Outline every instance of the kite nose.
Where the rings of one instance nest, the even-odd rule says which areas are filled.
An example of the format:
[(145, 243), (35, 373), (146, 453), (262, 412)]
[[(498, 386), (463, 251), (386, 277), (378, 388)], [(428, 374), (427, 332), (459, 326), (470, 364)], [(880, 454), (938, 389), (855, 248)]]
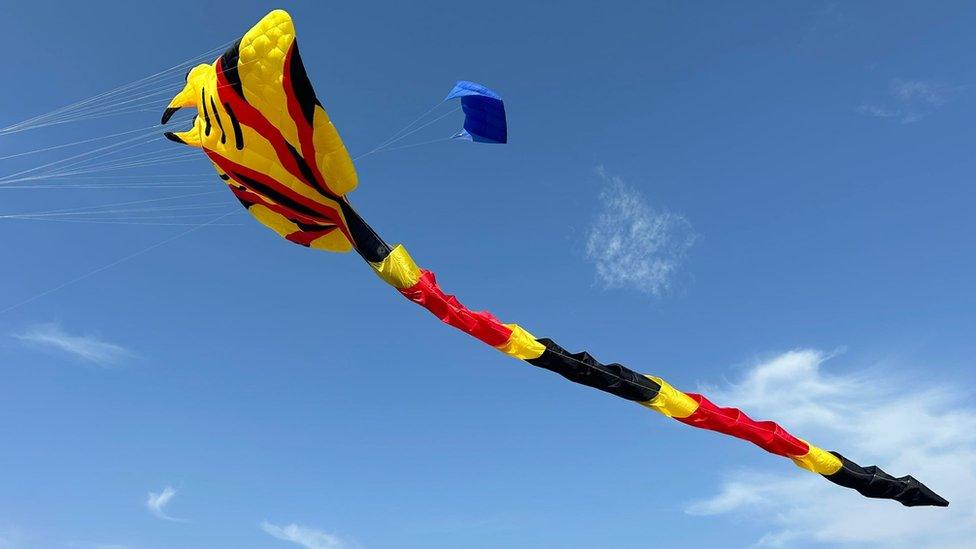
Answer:
[(179, 109), (178, 107), (168, 107), (164, 112), (161, 119), (161, 124), (166, 124), (171, 118)]

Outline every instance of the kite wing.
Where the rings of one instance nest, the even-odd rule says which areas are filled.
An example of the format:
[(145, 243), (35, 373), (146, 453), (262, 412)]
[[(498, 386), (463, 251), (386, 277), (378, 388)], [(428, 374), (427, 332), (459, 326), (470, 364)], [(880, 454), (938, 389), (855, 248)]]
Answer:
[[(472, 311), (441, 289), (432, 272), (419, 268), (402, 245), (388, 246), (352, 208), (344, 196), (356, 186), (355, 170), (342, 142), (311, 87), (299, 57), (293, 24), (288, 14), (277, 9), (263, 19), (211, 65), (199, 65), (188, 74), (186, 88), (173, 99), (163, 118), (164, 124), (176, 109), (196, 106), (198, 114), (190, 131), (167, 134), (172, 140), (202, 148), (233, 193), (258, 220), (294, 243), (334, 251), (355, 249), (382, 280), (444, 322), (513, 357), (577, 382), (634, 402), (686, 424), (746, 440), (771, 453), (791, 459), (797, 465), (871, 498), (893, 499), (907, 506), (945, 506), (949, 503), (911, 476), (894, 477), (874, 466), (862, 467), (836, 452), (827, 451), (794, 436), (772, 421), (755, 421), (737, 408), (720, 408), (701, 395), (682, 392), (658, 377), (640, 374), (617, 363), (604, 364), (585, 352), (571, 353), (547, 338), (537, 338), (516, 324), (504, 324), (489, 313)], [(460, 98), (466, 114), (465, 129), (474, 141), (505, 142), (504, 106), (493, 91), (471, 82), (459, 82), (448, 98)]]
[(492, 90), (480, 84), (468, 81), (458, 81), (455, 86), (445, 99), (445, 101), (459, 98), (465, 119), (462, 130), (453, 137), (471, 140), (477, 142), (502, 144), (507, 143), (507, 125), (504, 104), (500, 96)]

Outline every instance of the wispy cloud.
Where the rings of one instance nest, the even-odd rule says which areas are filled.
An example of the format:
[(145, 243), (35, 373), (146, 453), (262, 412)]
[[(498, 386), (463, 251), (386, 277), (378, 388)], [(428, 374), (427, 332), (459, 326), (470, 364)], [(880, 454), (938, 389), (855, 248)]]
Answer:
[(105, 341), (90, 335), (74, 335), (67, 333), (56, 323), (47, 323), (32, 326), (23, 332), (11, 335), (25, 344), (41, 348), (49, 349), (68, 354), (76, 358), (102, 365), (109, 365), (116, 364), (133, 355), (129, 350), (119, 345)]
[(796, 350), (753, 365), (738, 382), (711, 389), (715, 402), (736, 404), (757, 417), (773, 417), (789, 429), (828, 449), (837, 449), (861, 464), (877, 463), (893, 475), (911, 474), (952, 502), (950, 508), (906, 508), (889, 501), (871, 500), (800, 471), (786, 476), (751, 470), (730, 472), (729, 478), (714, 496), (691, 503), (685, 511), (699, 515), (731, 515), (763, 523), (770, 530), (756, 542), (760, 545), (790, 546), (801, 542), (893, 547), (970, 547), (976, 532), (976, 409), (952, 388), (925, 384), (918, 380), (899, 380), (891, 371), (829, 374), (824, 367), (833, 356), (816, 350)]
[(595, 265), (597, 281), (606, 288), (633, 288), (645, 293), (657, 296), (667, 293), (687, 251), (697, 238), (689, 222), (681, 215), (653, 208), (638, 190), (627, 185), (621, 178), (609, 176), (601, 166), (596, 170), (604, 185), (599, 197), (600, 210), (588, 230), (586, 240), (586, 258)]
[(264, 532), (280, 540), (291, 542), (307, 549), (344, 549), (350, 546), (346, 542), (336, 536), (317, 529), (304, 526), (293, 523), (281, 526), (264, 521), (260, 526)]
[(860, 114), (877, 118), (893, 119), (906, 124), (918, 121), (943, 107), (960, 92), (965, 89), (965, 86), (953, 86), (941, 81), (895, 78), (889, 82), (887, 96), (881, 101), (867, 101), (857, 106), (855, 110)]
[(150, 513), (159, 518), (165, 520), (179, 522), (186, 522), (186, 520), (172, 517), (166, 513), (165, 508), (176, 495), (178, 491), (168, 485), (159, 493), (153, 492), (149, 492), (145, 504)]

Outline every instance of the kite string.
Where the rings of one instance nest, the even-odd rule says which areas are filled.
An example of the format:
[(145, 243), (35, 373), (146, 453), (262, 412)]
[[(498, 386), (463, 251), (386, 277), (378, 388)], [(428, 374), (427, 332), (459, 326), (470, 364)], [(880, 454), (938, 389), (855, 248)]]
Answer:
[[(423, 129), (460, 110), (462, 107), (457, 107), (393, 139), (389, 139), (379, 146), (367, 152), (354, 157), (353, 161), (361, 159), (374, 154), (407, 147), (398, 147), (390, 148), (391, 145)], [(417, 145), (438, 142), (445, 139), (438, 139), (427, 142), (415, 144)]]
[(236, 207), (229, 211), (201, 224), (195, 225), (189, 229), (135, 252), (55, 286), (26, 299), (0, 310), (0, 314), (4, 314), (43, 297), (121, 264), (181, 238), (203, 228), (214, 224), (218, 221), (240, 210)]
[[(130, 225), (139, 226), (192, 226), (196, 223), (178, 222), (152, 221), (152, 219), (165, 219), (199, 217), (213, 214), (199, 214), (192, 216), (154, 217), (109, 218), (105, 219), (68, 219), (46, 218), (14, 218), (18, 220), (73, 223), (94, 224)], [(241, 226), (241, 224), (235, 223), (218, 223), (211, 226)]]
[(203, 192), (193, 193), (171, 196), (112, 203), (99, 205), (57, 209), (25, 214), (0, 215), (0, 218), (11, 217), (18, 215), (42, 215), (58, 213), (67, 213), (88, 210), (94, 210), (100, 208), (105, 208), (143, 204), (167, 201), (206, 195), (210, 195), (225, 191), (221, 190), (212, 190)]
[[(150, 142), (145, 135), (137, 135), (137, 136), (117, 142), (82, 153), (34, 167), (1, 177), (0, 178), (0, 186), (20, 176), (33, 173), (43, 169), (59, 165), (72, 160), (88, 157), (96, 153), (113, 149), (136, 141), (143, 140), (142, 145)], [(125, 148), (131, 148), (139, 145), (131, 145)], [(105, 155), (96, 155), (94, 158)]]
[(450, 137), (441, 137), (443, 138), (434, 139), (417, 143), (410, 144), (393, 147), (388, 147), (376, 152), (387, 152), (404, 149), (416, 147), (441, 142), (450, 141), (454, 138)]
[[(155, 213), (176, 212), (196, 210), (202, 210), (226, 207), (228, 203), (225, 201), (210, 203), (136, 208), (126, 208), (111, 210), (98, 210), (63, 212), (47, 212), (4, 215), (3, 219), (25, 219), (52, 218), (74, 216), (84, 216), (118, 214), (134, 214)], [(209, 215), (207, 214), (191, 214), (194, 215)]]
[[(156, 96), (173, 93), (170, 89), (159, 90), (160, 84), (170, 77), (169, 72), (175, 71), (224, 49), (232, 42), (228, 43), (171, 68), (146, 78), (90, 98), (13, 125), (0, 129), (0, 136), (8, 134), (89, 119), (157, 110), (155, 109), (130, 109), (132, 107), (156, 104), (161, 108), (170, 102), (165, 99), (134, 105), (118, 106)], [(152, 90), (152, 92), (136, 98), (124, 101), (100, 104), (96, 101), (107, 101), (123, 92), (140, 93)], [(259, 59), (239, 63), (238, 68), (260, 61)], [(218, 85), (217, 89), (231, 86), (229, 85)]]
[(83, 144), (111, 138), (149, 130), (154, 130), (158, 127), (158, 123), (151, 126), (129, 130), (121, 132), (84, 139), (72, 142), (55, 145), (8, 155), (4, 156), (0, 156), (0, 161), (49, 151)]
[(374, 148), (380, 148), (387, 144), (392, 140), (398, 137), (403, 132), (409, 129), (429, 115), (443, 104), (443, 100), (435, 104), (427, 110), (407, 124), (392, 134), (378, 145)]
[(203, 58), (224, 49), (234, 41), (229, 41), (206, 52), (194, 56), (169, 68), (82, 100), (27, 119), (0, 129), (0, 135), (31, 129), (38, 123), (55, 119), (59, 116), (115, 95), (144, 86), (148, 86), (168, 76), (171, 72), (176, 71)]
[(426, 123), (415, 128), (410, 131), (403, 134), (384, 145), (381, 149), (385, 148), (413, 134), (460, 110), (461, 110), (460, 105), (451, 110)]

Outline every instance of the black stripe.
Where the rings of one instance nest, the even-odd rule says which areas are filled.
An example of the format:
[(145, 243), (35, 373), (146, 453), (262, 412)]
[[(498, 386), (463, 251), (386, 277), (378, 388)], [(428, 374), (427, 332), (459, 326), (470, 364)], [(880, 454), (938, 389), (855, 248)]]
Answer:
[(239, 73), (238, 68), (240, 41), (239, 40), (225, 51), (221, 58), (221, 65), (223, 73), (229, 84), (235, 91), (239, 97), (244, 98), (242, 83)]
[(221, 135), (221, 144), (226, 144), (226, 134), (224, 129), (222, 125), (222, 122), (212, 96), (210, 98), (210, 104), (214, 114), (218, 128), (220, 129)]
[(204, 88), (201, 88), (201, 105), (203, 109), (205, 120), (205, 135), (209, 136), (212, 128), (208, 109), (207, 108), (205, 90)]
[(313, 188), (330, 199), (339, 200), (339, 197), (319, 184), (305, 158), (289, 143), (285, 141), (286, 146), (296, 163), (305, 181)]
[(313, 126), (314, 110), (316, 105), (320, 105), (303, 64), (301, 58), (298, 48), (297, 42), (293, 42), (289, 68), (288, 69), (293, 91), (298, 102), (301, 107), (302, 113), (311, 128)]
[(660, 386), (652, 380), (617, 363), (604, 365), (585, 352), (571, 354), (548, 338), (537, 339), (547, 348), (539, 358), (526, 360), (531, 364), (554, 372), (574, 382), (589, 386), (615, 395), (625, 399), (640, 402), (649, 401), (659, 394)]
[(842, 461), (842, 467), (838, 472), (831, 475), (822, 475), (834, 483), (857, 491), (864, 496), (872, 498), (892, 499), (910, 507), (915, 506), (936, 506), (945, 507), (949, 505), (947, 501), (910, 475), (899, 477), (893, 477), (876, 466), (862, 467), (853, 462), (836, 452), (830, 452)]
[(273, 189), (256, 180), (239, 173), (234, 172), (230, 174), (234, 179), (245, 184), (253, 191), (266, 197), (276, 203), (292, 210), (298, 213), (317, 219), (321, 219), (323, 215), (308, 207), (277, 192)]
[(224, 102), (223, 105), (228, 114), (228, 116), (231, 122), (234, 133), (236, 146), (237, 150), (243, 150), (244, 146), (244, 141), (241, 127), (239, 122), (234, 114), (232, 109), (229, 103)]

